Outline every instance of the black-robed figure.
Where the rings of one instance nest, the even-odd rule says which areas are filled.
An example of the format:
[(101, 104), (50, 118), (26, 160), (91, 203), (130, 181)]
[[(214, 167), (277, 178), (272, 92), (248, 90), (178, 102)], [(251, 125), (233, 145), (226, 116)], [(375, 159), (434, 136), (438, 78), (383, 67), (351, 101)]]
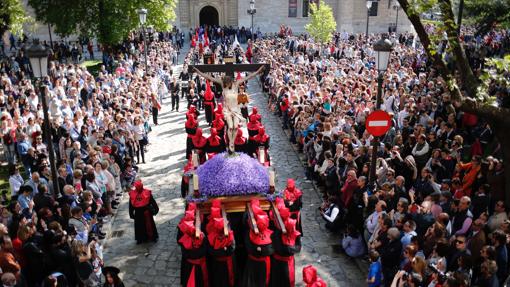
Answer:
[(287, 184), (286, 188), (283, 193), (284, 200), (286, 207), (288, 207), (292, 218), (297, 220), (296, 227), (298, 231), (302, 234), (301, 216), (300, 211), (302, 207), (302, 191), (296, 187), (294, 179), (287, 179)]
[(216, 154), (223, 152), (225, 149), (225, 147), (221, 139), (218, 135), (217, 131), (215, 128), (211, 128), (210, 131), (210, 135), (207, 139), (206, 147), (205, 150), (209, 157), (210, 158)]
[(179, 231), (177, 236), (178, 244), (180, 245), (182, 254), (181, 267), (181, 286), (188, 286), (205, 287), (209, 286), (209, 273), (208, 273), (206, 257), (207, 253), (207, 241), (203, 232), (202, 231), (198, 237), (195, 236), (195, 229), (194, 220), (189, 221), (182, 221), (179, 225)]
[(194, 113), (190, 113), (187, 117), (187, 121), (185, 123), (185, 129), (187, 134), (186, 149), (186, 158), (189, 159), (191, 155), (193, 147), (193, 143), (192, 141), (198, 127), (198, 120), (197, 122), (195, 115), (194, 117)]
[(261, 125), (256, 116), (255, 117), (254, 115), (249, 117), (249, 121), (247, 124), (248, 136), (249, 136), (246, 150), (247, 154), (253, 157), (255, 152), (256, 146), (256, 142), (254, 138), (254, 137), (258, 135)]
[(247, 153), (247, 143), (246, 138), (244, 138), (242, 129), (238, 128), (234, 144), (235, 146), (235, 151), (238, 152), (242, 152)]
[(208, 235), (208, 245), (210, 279), (211, 285), (213, 287), (222, 287), (227, 286), (231, 287), (235, 286), (235, 274), (236, 266), (234, 258), (235, 246), (234, 234), (232, 230), (229, 229), (228, 236), (225, 236), (224, 231), (224, 221), (222, 217), (211, 219), (213, 220), (211, 232)]
[(138, 244), (149, 241), (154, 241), (155, 243), (158, 239), (158, 233), (153, 216), (159, 212), (158, 206), (152, 195), (150, 190), (144, 188), (141, 181), (134, 182), (134, 189), (130, 191), (129, 212), (130, 218), (134, 219), (135, 231), (135, 238)]
[(272, 232), (269, 228), (269, 220), (267, 214), (263, 212), (255, 216), (257, 225), (259, 232), (257, 235), (252, 229), (248, 232), (245, 233), (245, 243), (248, 256), (244, 270), (242, 284), (241, 286), (248, 287), (263, 287), (268, 286), (270, 280), (271, 258), (273, 251), (271, 240), (271, 236)]
[(276, 229), (271, 236), (274, 252), (271, 261), (271, 280), (269, 286), (278, 287), (294, 287), (296, 282), (295, 277), (295, 266), (294, 255), (300, 252), (301, 248), (300, 233), (296, 229), (296, 220), (289, 218), (285, 221), (286, 235), (280, 229)]

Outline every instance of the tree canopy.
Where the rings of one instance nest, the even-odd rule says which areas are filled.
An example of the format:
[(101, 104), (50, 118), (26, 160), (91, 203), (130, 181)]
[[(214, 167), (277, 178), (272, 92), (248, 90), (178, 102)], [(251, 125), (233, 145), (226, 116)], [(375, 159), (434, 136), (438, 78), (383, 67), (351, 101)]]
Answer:
[(320, 3), (310, 3), (310, 21), (305, 27), (306, 31), (318, 42), (322, 43), (326, 43), (330, 41), (332, 37), (332, 35), (336, 29), (336, 22), (333, 13), (332, 9), (329, 5), (325, 4), (323, 0), (320, 0)]
[(504, 28), (510, 27), (510, 0), (493, 0), (489, 1), (477, 0), (465, 0), (464, 12), (464, 16), (466, 23), (475, 26), (477, 30), (475, 34), (480, 35), (486, 34), (493, 26), (498, 25)]
[(13, 33), (18, 35), (22, 34), (23, 28), (23, 24), (30, 19), (26, 14), (23, 6), (20, 0), (0, 0), (0, 36), (4, 34), (5, 31), (9, 30)]
[[(413, 26), (428, 57), (431, 61), (433, 66), (437, 70), (439, 75), (447, 84), (452, 100), (456, 107), (462, 111), (481, 116), (491, 127), (503, 147), (510, 145), (510, 137), (507, 130), (510, 125), (510, 107), (507, 103), (509, 99), (497, 99), (489, 90), (489, 83), (508, 84), (508, 77), (510, 58), (506, 56), (502, 58), (485, 59), (485, 69), (474, 72), (465, 53), (464, 44), (460, 39), (459, 32), (455, 19), (451, 0), (398, 0)], [(436, 8), (440, 13), (441, 21), (435, 22), (434, 27), (427, 27), (420, 17), (420, 13)], [(448, 65), (438, 48), (444, 40), (447, 44), (445, 52), (451, 55), (453, 65)], [(510, 162), (510, 151), (506, 148), (502, 148), (504, 162)], [(507, 202), (510, 202), (510, 184), (506, 183)], [(506, 178), (510, 178), (510, 167), (504, 171)]]
[(66, 36), (73, 34), (77, 34), (81, 36), (97, 37), (99, 42), (105, 44), (115, 44), (120, 42), (133, 30), (139, 27), (139, 19), (136, 10), (140, 8), (145, 8), (148, 10), (146, 26), (151, 26), (161, 31), (170, 29), (170, 22), (175, 19), (175, 8), (177, 0), (154, 0), (150, 1), (136, 0), (77, 0), (73, 1), (63, 0), (28, 0), (29, 5), (34, 8), (37, 20), (51, 24), (59, 35)]

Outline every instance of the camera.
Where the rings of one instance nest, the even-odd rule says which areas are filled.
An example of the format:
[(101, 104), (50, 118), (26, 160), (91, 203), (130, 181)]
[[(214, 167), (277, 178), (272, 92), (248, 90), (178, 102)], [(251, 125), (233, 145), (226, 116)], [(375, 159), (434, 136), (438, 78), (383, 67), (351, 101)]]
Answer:
[(445, 282), (448, 276), (447, 275), (447, 274), (441, 271), (437, 268), (435, 264), (430, 263), (428, 266), (429, 269), (434, 273), (438, 275), (438, 280), (440, 283)]

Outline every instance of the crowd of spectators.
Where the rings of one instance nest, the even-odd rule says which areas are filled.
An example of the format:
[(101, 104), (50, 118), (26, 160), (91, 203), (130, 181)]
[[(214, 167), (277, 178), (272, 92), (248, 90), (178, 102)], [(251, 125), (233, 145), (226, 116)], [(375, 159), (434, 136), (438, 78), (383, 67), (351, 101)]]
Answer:
[[(322, 192), (324, 201), (321, 211), (329, 231), (342, 234), (339, 250), (353, 257), (364, 257), (371, 261), (368, 279), (368, 286), (455, 286), (502, 286), (508, 274), (510, 222), (507, 212), (504, 171), (506, 163), (502, 163), (502, 147), (498, 143), (489, 124), (482, 118), (460, 111), (453, 106), (445, 82), (433, 68), (424, 51), (411, 34), (389, 35), (394, 47), (387, 70), (384, 74), (381, 109), (392, 115), (391, 129), (381, 139), (376, 162), (371, 162), (373, 138), (365, 129), (365, 118), (374, 109), (377, 90), (377, 76), (372, 45), (380, 37), (337, 33), (331, 43), (321, 46), (305, 36), (267, 38), (255, 43), (254, 53), (257, 60), (271, 64), (272, 69), (263, 81), (269, 108), (282, 118), (282, 126), (290, 132), (290, 141), (306, 158), (306, 178), (314, 181)], [(477, 73), (483, 66), (483, 56), (498, 56), (508, 53), (509, 31), (497, 30), (483, 37), (463, 36), (473, 70)], [(509, 88), (494, 86), (489, 90), (500, 100), (508, 96)], [(372, 164), (376, 165), (375, 186), (369, 183), (369, 172)], [(439, 49), (447, 61), (452, 58), (446, 49)]]
[[(106, 280), (105, 286), (119, 286), (118, 268), (103, 268), (101, 240), (106, 236), (104, 228), (114, 212), (124, 191), (130, 190), (139, 170), (145, 162), (144, 154), (149, 145), (148, 134), (151, 130), (150, 117), (151, 113), (153, 124), (157, 124), (157, 115), (161, 100), (168, 92), (175, 48), (168, 38), (161, 39), (157, 33), (150, 38), (147, 71), (144, 64), (143, 41), (135, 35), (114, 50), (103, 52), (105, 63), (94, 76), (84, 67), (66, 59), (53, 59), (49, 65), (48, 76), (42, 79), (42, 86), (31, 77), (31, 72), (24, 51), (27, 45), (19, 47), (18, 56), (1, 63), (0, 84), (1, 136), (5, 161), (9, 163), (9, 194), (2, 197), (0, 228), (0, 264), (2, 284), (12, 284), (13, 279), (24, 286), (41, 286), (42, 281), (51, 286), (58, 281), (59, 286), (98, 286), (102, 280), (101, 273), (105, 274)], [(49, 108), (51, 143), (55, 150), (57, 177), (52, 177), (50, 165), (48, 144), (43, 121), (42, 98), (38, 95), (45, 95)]]

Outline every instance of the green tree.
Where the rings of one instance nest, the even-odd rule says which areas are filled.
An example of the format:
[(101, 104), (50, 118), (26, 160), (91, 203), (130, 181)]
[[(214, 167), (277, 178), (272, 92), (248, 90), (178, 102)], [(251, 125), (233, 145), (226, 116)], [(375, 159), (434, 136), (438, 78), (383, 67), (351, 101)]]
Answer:
[[(504, 83), (508, 86), (508, 79), (503, 75), (508, 74), (510, 63), (510, 58), (507, 56), (502, 59), (486, 59), (486, 69), (477, 72), (480, 76), (476, 76), (470, 66), (462, 43), (459, 38), (458, 30), (455, 20), (451, 0), (398, 0), (414, 28), (427, 55), (438, 72), (447, 85), (454, 105), (462, 111), (477, 115), (483, 118), (489, 123), (502, 147), (503, 159), (506, 165), (510, 162), (510, 136), (508, 132), (510, 125), (510, 106), (508, 102), (509, 98), (504, 98), (498, 103), (488, 90), (490, 82)], [(419, 14), (432, 9), (439, 9), (442, 20), (435, 23), (434, 32), (427, 29)], [(442, 55), (437, 50), (438, 44), (445, 39), (447, 40), (447, 53), (452, 55), (454, 65), (447, 65)], [(506, 187), (506, 201), (510, 203), (510, 169), (508, 165), (505, 169)]]
[(495, 25), (499, 25), (506, 28), (510, 27), (510, 0), (493, 0), (489, 1), (477, 0), (465, 0), (464, 13), (465, 22), (476, 27), (476, 34), (481, 35), (485, 34)]
[(23, 5), (20, 0), (0, 0), (0, 36), (4, 34), (8, 29), (12, 32), (17, 35), (21, 35), (23, 31), (23, 24), (31, 19), (26, 15)]
[(150, 1), (138, 0), (77, 0), (73, 1), (63, 0), (29, 0), (29, 5), (34, 8), (37, 20), (50, 24), (55, 27), (56, 33), (63, 36), (68, 36), (72, 34), (77, 34), (82, 36), (97, 37), (100, 43), (105, 44), (116, 44), (122, 41), (130, 32), (139, 27), (139, 20), (136, 10), (141, 7), (148, 9), (147, 21), (146, 26), (152, 26), (158, 30), (168, 30), (170, 27), (170, 22), (175, 19), (175, 7), (177, 0), (154, 0)]
[(333, 13), (332, 9), (329, 5), (325, 4), (323, 0), (320, 0), (320, 4), (312, 3), (310, 5), (310, 21), (305, 27), (306, 31), (319, 43), (326, 43), (330, 41), (332, 37), (332, 35), (336, 29), (336, 22)]

